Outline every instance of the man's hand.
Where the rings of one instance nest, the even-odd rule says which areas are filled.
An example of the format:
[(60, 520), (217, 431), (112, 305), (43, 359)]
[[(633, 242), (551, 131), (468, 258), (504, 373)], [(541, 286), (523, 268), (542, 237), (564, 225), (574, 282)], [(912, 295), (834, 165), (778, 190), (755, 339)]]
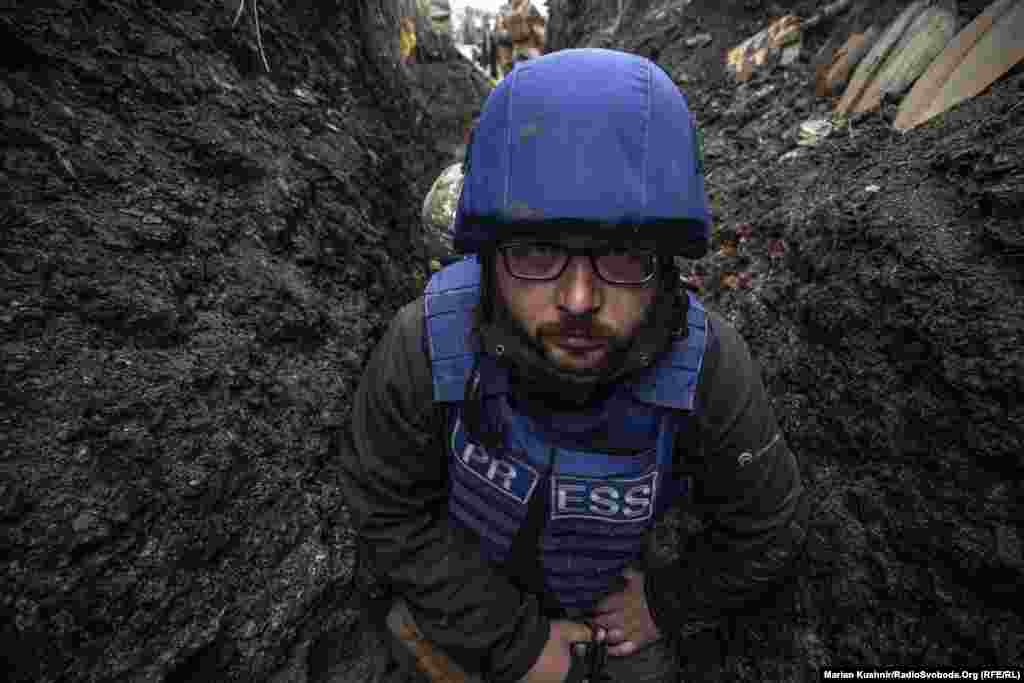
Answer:
[(563, 620), (551, 621), (548, 640), (538, 659), (525, 677), (521, 678), (519, 683), (563, 683), (568, 675), (572, 661), (571, 647), (574, 642), (589, 642), (596, 636), (599, 641), (605, 635), (600, 630), (596, 635), (588, 624)]
[(594, 624), (603, 628), (607, 631), (608, 654), (612, 656), (627, 656), (661, 637), (648, 608), (644, 587), (644, 574), (632, 569), (626, 569), (623, 575), (625, 586), (621, 591), (608, 596), (595, 607), (592, 614)]

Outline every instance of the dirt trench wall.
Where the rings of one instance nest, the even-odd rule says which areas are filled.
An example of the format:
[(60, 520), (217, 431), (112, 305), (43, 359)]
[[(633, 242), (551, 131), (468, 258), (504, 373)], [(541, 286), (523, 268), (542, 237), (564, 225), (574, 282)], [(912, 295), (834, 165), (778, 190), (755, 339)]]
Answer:
[[(738, 618), (726, 645), (708, 659), (726, 679), (747, 669), (774, 680), (811, 680), (824, 668), (984, 669), (993, 663), (1018, 669), (1022, 663), (1022, 612), (1008, 599), (1024, 575), (1021, 552), (1024, 415), (1018, 401), (1024, 369), (1020, 346), (1024, 329), (1024, 284), (1020, 276), (1022, 233), (1014, 213), (1024, 197), (1020, 163), (1010, 161), (1024, 146), (1024, 130), (1012, 115), (1024, 78), (1017, 75), (935, 127), (902, 136), (877, 117), (862, 119), (848, 132), (791, 160), (779, 161), (778, 153), (735, 150), (715, 163), (716, 251), (703, 262), (707, 303), (735, 321), (759, 361), (783, 429), (802, 466), (814, 502), (805, 572), (797, 600), (751, 629), (757, 618)], [(800, 95), (793, 93), (765, 110), (764, 117), (777, 116)], [(745, 285), (725, 284), (730, 271), (748, 278)], [(739, 229), (748, 234), (734, 251), (727, 246)], [(732, 135), (721, 135), (721, 145), (746, 147)], [(785, 253), (773, 257), (772, 240), (781, 241)]]
[[(0, 464), (0, 665), (8, 681), (224, 681), (306, 680), (317, 635), (350, 624), (351, 535), (336, 488), (336, 446), (365, 357), (397, 307), (420, 291), (412, 237), (431, 170), (444, 161), (422, 133), (430, 118), (411, 101), (392, 56), (391, 2), (248, 2), (237, 25), (232, 26), (238, 2), (145, 3), (65, 1), (15, 4), (2, 14), (0, 218), (0, 429), (4, 434)], [(253, 8), (257, 6), (268, 73), (257, 49)]]

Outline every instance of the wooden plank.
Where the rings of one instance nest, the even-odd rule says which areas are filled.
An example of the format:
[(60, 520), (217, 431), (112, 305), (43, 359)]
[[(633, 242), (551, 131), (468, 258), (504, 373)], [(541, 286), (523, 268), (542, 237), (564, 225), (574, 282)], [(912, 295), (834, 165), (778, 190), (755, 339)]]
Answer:
[(890, 93), (897, 95), (902, 94), (926, 69), (958, 32), (955, 1), (945, 6), (938, 4), (926, 8), (912, 21), (903, 35), (867, 85), (853, 108), (853, 112), (864, 112), (879, 108), (883, 95)]
[(851, 112), (865, 89), (892, 49), (898, 42), (912, 21), (928, 5), (928, 0), (917, 0), (905, 8), (903, 12), (892, 22), (858, 66), (835, 111), (838, 115), (845, 115)]
[[(1021, 0), (995, 0), (949, 43), (946, 49), (935, 59), (902, 103), (894, 123), (897, 129), (903, 131), (913, 128), (980, 92), (998, 78), (1023, 57), (1024, 39), (1021, 35), (1020, 20), (1021, 8), (1024, 4)], [(1006, 25), (992, 38), (988, 37), (997, 23)], [(967, 62), (952, 87), (948, 87), (953, 76)]]
[(471, 679), (461, 667), (424, 637), (405, 602), (399, 599), (395, 601), (385, 620), (391, 632), (410, 652), (422, 672), (434, 683), (471, 683)]
[(819, 67), (816, 77), (816, 95), (821, 96), (829, 96), (835, 94), (848, 83), (852, 73), (864, 56), (870, 49), (878, 37), (879, 31), (877, 27), (872, 25), (863, 33), (852, 33), (844, 44), (834, 53), (830, 62)]

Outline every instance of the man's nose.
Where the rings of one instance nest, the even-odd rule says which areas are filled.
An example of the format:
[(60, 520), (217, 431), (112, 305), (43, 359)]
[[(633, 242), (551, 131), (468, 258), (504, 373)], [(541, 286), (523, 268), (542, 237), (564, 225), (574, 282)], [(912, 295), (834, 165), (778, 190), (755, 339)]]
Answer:
[(600, 306), (599, 277), (595, 271), (590, 257), (586, 255), (573, 255), (559, 279), (558, 288), (559, 306), (568, 313), (572, 315), (580, 315), (594, 312)]

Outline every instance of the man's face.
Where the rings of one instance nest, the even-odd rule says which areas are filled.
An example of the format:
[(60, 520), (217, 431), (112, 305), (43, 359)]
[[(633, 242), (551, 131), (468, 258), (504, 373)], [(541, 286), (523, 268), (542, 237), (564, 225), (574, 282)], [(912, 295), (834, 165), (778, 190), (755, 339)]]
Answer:
[(550, 360), (564, 370), (597, 372), (607, 367), (614, 346), (621, 346), (631, 339), (656, 297), (658, 276), (641, 285), (621, 285), (608, 283), (595, 272), (591, 258), (584, 254), (573, 254), (558, 279), (546, 281), (525, 280), (510, 274), (504, 255), (499, 251), (494, 260), (497, 291), (514, 319), (542, 348)]

